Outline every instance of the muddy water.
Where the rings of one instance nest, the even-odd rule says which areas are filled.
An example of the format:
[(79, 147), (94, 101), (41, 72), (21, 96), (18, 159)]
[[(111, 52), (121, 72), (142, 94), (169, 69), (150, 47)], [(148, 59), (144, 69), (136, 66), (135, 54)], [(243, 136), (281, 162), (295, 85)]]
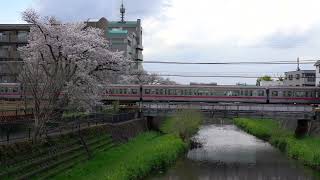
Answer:
[(175, 165), (165, 172), (158, 174), (146, 179), (151, 179), (156, 180), (160, 179), (177, 180), (209, 180), (213, 179), (222, 180), (226, 179), (229, 180), (263, 180), (295, 180), (316, 179), (320, 179), (316, 172), (304, 167), (296, 162), (285, 157), (286, 156), (267, 143), (256, 138), (244, 132), (233, 125), (227, 124), (215, 124), (203, 126), (195, 137), (199, 141), (203, 143), (203, 147), (197, 149), (189, 150), (185, 157), (179, 159)]

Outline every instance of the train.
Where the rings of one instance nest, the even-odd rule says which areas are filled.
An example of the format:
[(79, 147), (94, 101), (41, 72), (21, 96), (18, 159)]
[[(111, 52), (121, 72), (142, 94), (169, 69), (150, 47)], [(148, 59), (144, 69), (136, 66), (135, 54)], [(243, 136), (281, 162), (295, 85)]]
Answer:
[[(213, 86), (191, 85), (124, 85), (112, 84), (107, 86), (106, 87), (104, 93), (102, 94), (104, 102), (109, 102), (117, 100), (131, 102), (146, 101), (169, 102), (223, 102), (256, 103), (262, 103), (295, 104), (320, 104), (320, 87), (286, 87), (282, 86), (274, 87), (248, 86), (219, 86), (221, 85)], [(0, 83), (0, 100), (2, 99), (11, 100), (20, 99), (24, 97), (20, 83)]]
[(105, 96), (104, 100), (137, 101), (180, 102), (217, 102), (262, 103), (292, 104), (320, 104), (320, 87), (286, 87), (282, 86), (276, 87), (246, 86), (209, 86), (187, 85), (111, 85), (106, 88)]

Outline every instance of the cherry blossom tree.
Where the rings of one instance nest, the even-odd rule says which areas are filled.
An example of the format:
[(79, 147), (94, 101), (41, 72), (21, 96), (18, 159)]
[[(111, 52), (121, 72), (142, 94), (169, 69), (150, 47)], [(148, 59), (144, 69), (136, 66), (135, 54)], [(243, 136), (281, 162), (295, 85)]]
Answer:
[(148, 73), (147, 71), (139, 69), (140, 70), (132, 70), (126, 75), (122, 77), (124, 77), (122, 81), (120, 81), (120, 83), (131, 84), (138, 84), (157, 85), (161, 85), (159, 84), (166, 85), (173, 85), (177, 84), (176, 82), (172, 81), (168, 78), (164, 78), (155, 73)]
[(95, 105), (100, 100), (110, 72), (121, 71), (129, 64), (122, 54), (122, 52), (114, 52), (110, 50), (107, 40), (104, 38), (102, 30), (87, 26), (84, 22), (76, 23), (63, 23), (52, 17), (40, 17), (33, 9), (28, 9), (22, 13), (23, 20), (31, 24), (30, 32), (28, 36), (28, 45), (19, 48), (20, 54), (24, 62), (23, 70), (20, 75), (20, 80), (25, 84), (25, 88), (33, 102), (34, 124), (34, 140), (44, 132), (46, 122), (54, 119), (63, 112), (59, 111), (68, 106), (80, 108), (89, 109)]

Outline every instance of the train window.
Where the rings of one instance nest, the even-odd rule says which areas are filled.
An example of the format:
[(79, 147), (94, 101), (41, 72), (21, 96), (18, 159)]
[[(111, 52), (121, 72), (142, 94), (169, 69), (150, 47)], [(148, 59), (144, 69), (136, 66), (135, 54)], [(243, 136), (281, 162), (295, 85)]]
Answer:
[(272, 91), (272, 96), (278, 96), (278, 91)]
[(198, 90), (196, 89), (193, 90), (193, 95), (198, 95)]
[(307, 94), (304, 96), (309, 97), (315, 97), (315, 93), (314, 92), (306, 91), (305, 93)]
[(224, 94), (226, 96), (232, 96), (233, 92), (232, 94), (232, 91), (225, 91)]
[(163, 92), (163, 89), (160, 89), (160, 93), (162, 96)]
[(249, 95), (248, 90), (245, 90), (244, 93), (245, 96), (248, 96)]
[(172, 92), (173, 95), (176, 95), (177, 93), (175, 89), (173, 89)]
[(295, 94), (296, 97), (305, 97), (306, 93), (307, 92), (301, 91), (296, 91)]
[(137, 94), (137, 89), (131, 89), (131, 93), (133, 94)]
[(155, 92), (155, 94), (159, 94), (159, 89), (156, 89)]
[(150, 89), (145, 89), (145, 94), (150, 94)]
[(292, 91), (284, 91), (284, 96), (287, 97), (291, 97), (292, 95)]
[[(232, 92), (232, 96), (239, 96), (240, 95), (240, 91), (238, 90), (233, 90)], [(251, 93), (252, 93), (252, 92), (251, 91)]]
[(119, 94), (122, 94), (123, 92), (123, 90), (121, 89), (119, 89)]
[(264, 90), (259, 90), (258, 92), (258, 96), (264, 96)]
[(206, 96), (209, 96), (209, 90), (205, 90), (204, 92)]
[(127, 94), (127, 89), (123, 89), (123, 93), (126, 94)]

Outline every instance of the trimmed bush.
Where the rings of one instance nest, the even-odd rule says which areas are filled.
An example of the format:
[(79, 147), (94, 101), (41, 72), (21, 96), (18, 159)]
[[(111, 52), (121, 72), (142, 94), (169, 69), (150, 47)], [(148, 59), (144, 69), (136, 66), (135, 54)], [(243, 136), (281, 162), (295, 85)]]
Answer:
[(270, 142), (274, 146), (278, 148), (283, 152), (284, 152), (290, 157), (298, 160), (309, 166), (319, 168), (320, 166), (320, 138), (307, 136), (307, 137), (300, 139), (295, 138), (294, 133), (287, 130), (282, 129), (276, 121), (271, 120), (259, 119), (239, 118), (235, 118), (234, 123), (239, 127), (243, 129), (247, 132), (259, 138)]
[(185, 141), (188, 141), (191, 136), (195, 134), (198, 130), (202, 122), (203, 117), (202, 116), (200, 112), (196, 111), (189, 110), (185, 110), (183, 111), (177, 112), (174, 116), (170, 117), (167, 118), (162, 125), (160, 129), (163, 133), (172, 134), (179, 136)]

